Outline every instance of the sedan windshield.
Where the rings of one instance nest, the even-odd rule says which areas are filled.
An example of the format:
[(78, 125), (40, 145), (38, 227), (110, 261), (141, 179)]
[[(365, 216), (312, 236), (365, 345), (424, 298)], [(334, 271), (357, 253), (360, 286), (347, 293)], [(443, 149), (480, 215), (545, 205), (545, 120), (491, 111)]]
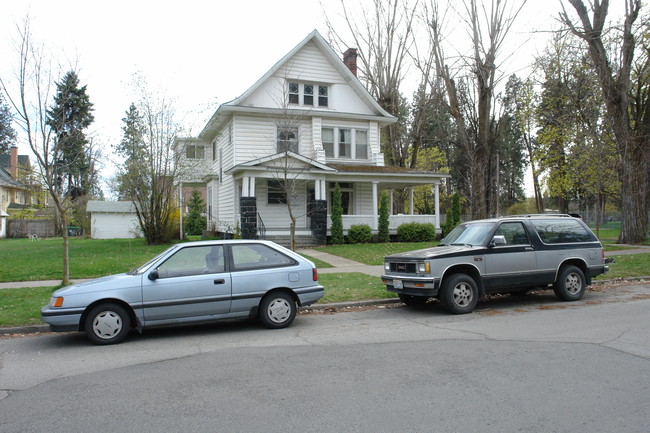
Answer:
[(144, 264), (137, 268), (131, 270), (126, 274), (132, 275), (136, 275), (143, 272), (145, 270), (154, 262), (156, 261), (173, 250), (177, 249), (179, 247), (176, 245), (169, 248), (148, 261)]
[(439, 245), (468, 245), (472, 246), (481, 245), (485, 245), (491, 232), (494, 227), (494, 223), (475, 223), (477, 224), (460, 225), (451, 231)]

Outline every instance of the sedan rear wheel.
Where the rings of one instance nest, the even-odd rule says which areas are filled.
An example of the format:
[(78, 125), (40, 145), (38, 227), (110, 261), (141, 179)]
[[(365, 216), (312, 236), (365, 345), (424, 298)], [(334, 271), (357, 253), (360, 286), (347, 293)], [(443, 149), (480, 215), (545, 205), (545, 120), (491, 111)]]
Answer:
[(275, 292), (265, 296), (260, 303), (259, 316), (262, 323), (267, 327), (277, 329), (289, 326), (293, 321), (296, 315), (297, 309), (294, 299), (287, 292)]
[(105, 303), (94, 307), (87, 315), (84, 325), (84, 329), (89, 339), (96, 344), (105, 345), (118, 343), (125, 339), (131, 328), (131, 320), (129, 315), (125, 308), (117, 304)]

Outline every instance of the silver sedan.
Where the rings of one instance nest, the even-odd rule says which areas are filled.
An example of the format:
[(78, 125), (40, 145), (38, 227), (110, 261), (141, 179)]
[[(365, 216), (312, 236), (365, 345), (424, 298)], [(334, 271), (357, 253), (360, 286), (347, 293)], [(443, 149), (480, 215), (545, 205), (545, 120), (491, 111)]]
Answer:
[(41, 316), (54, 332), (84, 331), (95, 344), (111, 344), (121, 342), (134, 327), (140, 332), (145, 328), (216, 321), (220, 319), (258, 317), (263, 324), (271, 328), (283, 328), (289, 326), (295, 318), (297, 306), (308, 306), (324, 296), (324, 288), (318, 282), (317, 270), (313, 263), (294, 252), (269, 241), (245, 240), (224, 240), (183, 243), (175, 245), (140, 267), (127, 273), (109, 276), (62, 288), (53, 293), (49, 304), (41, 309)]

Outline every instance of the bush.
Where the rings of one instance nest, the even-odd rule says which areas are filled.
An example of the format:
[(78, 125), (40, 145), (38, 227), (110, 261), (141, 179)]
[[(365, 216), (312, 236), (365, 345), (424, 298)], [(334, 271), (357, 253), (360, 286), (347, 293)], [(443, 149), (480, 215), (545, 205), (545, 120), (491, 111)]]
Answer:
[(330, 230), (331, 236), (331, 244), (344, 244), (345, 242), (343, 231), (342, 214), (343, 216), (342, 197), (340, 187), (338, 183), (336, 183), (332, 198), (331, 213), (331, 222), (332, 222)]
[(407, 242), (435, 241), (436, 236), (436, 230), (434, 225), (429, 223), (405, 223), (398, 227), (397, 231), (400, 241)]
[(378, 242), (383, 243), (390, 241), (389, 224), (389, 201), (388, 196), (385, 192), (381, 195), (379, 207), (378, 224)]
[(372, 231), (370, 226), (366, 224), (359, 224), (357, 225), (352, 225), (348, 231), (348, 240), (350, 244), (366, 243), (370, 242), (372, 238)]

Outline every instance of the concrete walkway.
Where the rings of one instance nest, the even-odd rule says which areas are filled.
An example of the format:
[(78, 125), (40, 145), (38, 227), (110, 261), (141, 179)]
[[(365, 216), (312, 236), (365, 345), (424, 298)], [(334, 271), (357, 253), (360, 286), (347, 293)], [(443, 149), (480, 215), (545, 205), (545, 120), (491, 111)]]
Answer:
[(340, 273), (355, 272), (364, 273), (369, 275), (378, 277), (382, 275), (384, 270), (382, 265), (376, 266), (363, 264), (355, 261), (316, 250), (310, 249), (304, 249), (297, 251), (300, 253), (320, 260), (334, 266), (331, 268), (318, 268), (318, 273)]

